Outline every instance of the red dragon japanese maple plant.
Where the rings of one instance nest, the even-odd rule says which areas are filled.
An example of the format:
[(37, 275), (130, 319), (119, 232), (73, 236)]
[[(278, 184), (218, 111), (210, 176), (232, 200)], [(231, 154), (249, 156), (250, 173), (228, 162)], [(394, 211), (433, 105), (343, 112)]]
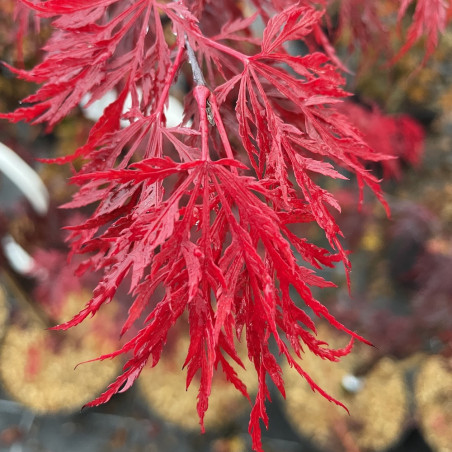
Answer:
[[(338, 12), (339, 30), (347, 24), (356, 34), (356, 42), (363, 44), (367, 18), (370, 32), (384, 32), (376, 1), (282, 0), (219, 1), (207, 0), (20, 0), (17, 5), (22, 16), (31, 10), (40, 18), (51, 18), (53, 32), (44, 49), (44, 60), (29, 71), (8, 67), (19, 77), (42, 85), (16, 112), (0, 115), (8, 120), (48, 124), (49, 130), (79, 104), (87, 93), (91, 104), (113, 89), (118, 95), (94, 125), (84, 146), (52, 163), (82, 162), (71, 181), (80, 189), (66, 208), (94, 205), (91, 217), (81, 225), (70, 227), (71, 252), (85, 256), (77, 274), (99, 271), (102, 276), (88, 304), (71, 320), (54, 328), (63, 330), (78, 324), (112, 300), (120, 284), (128, 283), (134, 299), (120, 334), (124, 334), (150, 309), (140, 331), (119, 350), (98, 359), (130, 354), (123, 372), (91, 406), (108, 401), (114, 394), (131, 386), (145, 365), (154, 366), (159, 362), (169, 331), (181, 316), (188, 316), (190, 343), (185, 362), (188, 386), (197, 372), (200, 377), (197, 407), (202, 430), (215, 368), (221, 368), (228, 380), (249, 399), (248, 391), (231, 364), (243, 365), (236, 351), (237, 341), (246, 342), (248, 356), (257, 374), (258, 390), (251, 413), (249, 428), (255, 450), (262, 450), (259, 421), (268, 422), (264, 401), (270, 397), (266, 381), (267, 374), (284, 396), (283, 375), (269, 344), (320, 394), (341, 406), (309, 377), (298, 362), (305, 346), (321, 358), (335, 361), (350, 352), (354, 339), (366, 340), (337, 321), (311, 293), (311, 287), (325, 288), (334, 285), (315, 274), (315, 269), (333, 266), (342, 261), (348, 273), (350, 262), (340, 240), (341, 233), (330, 210), (341, 210), (333, 195), (319, 185), (319, 179), (355, 176), (361, 192), (367, 185), (385, 205), (377, 178), (367, 170), (366, 163), (388, 158), (370, 148), (347, 116), (334, 107), (348, 96), (342, 72), (346, 69), (334, 52), (330, 11)], [(430, 55), (448, 19), (448, 2), (435, 0), (392, 0), (399, 12), (399, 20), (414, 9), (405, 44), (394, 56), (395, 60), (424, 35)], [(170, 91), (180, 74), (184, 74), (190, 89), (185, 98), (184, 117), (177, 127), (167, 127), (165, 113)], [(352, 339), (346, 349), (334, 350), (316, 336), (314, 316), (325, 318), (332, 326), (348, 333)], [(316, 222), (330, 244), (328, 251), (295, 234), (292, 224)], [(304, 42), (303, 55), (288, 53), (288, 41)], [(256, 19), (264, 23), (262, 36), (257, 35)], [(123, 110), (127, 98), (131, 98), (131, 108)]]

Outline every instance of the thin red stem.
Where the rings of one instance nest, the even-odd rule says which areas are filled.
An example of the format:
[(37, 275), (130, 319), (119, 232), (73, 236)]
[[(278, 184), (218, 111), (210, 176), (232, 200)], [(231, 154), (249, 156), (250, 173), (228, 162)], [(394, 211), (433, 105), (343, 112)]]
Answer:
[(203, 85), (199, 85), (194, 88), (193, 93), (195, 98), (198, 105), (198, 109), (200, 117), (200, 127), (202, 144), (201, 151), (202, 152), (201, 159), (204, 161), (210, 161), (209, 149), (208, 142), (208, 133), (209, 123), (207, 115), (207, 100), (211, 94), (209, 89)]
[(172, 84), (181, 64), (185, 50), (183, 43), (179, 43), (178, 52), (175, 59), (171, 70), (166, 81), (156, 109), (156, 115), (160, 116), (163, 112), (164, 106), (168, 97), (170, 88), (171, 88)]
[(226, 46), (203, 35), (196, 35), (197, 38), (203, 41), (208, 45), (213, 48), (231, 56), (239, 60), (246, 66), (248, 65), (250, 57), (230, 47)]

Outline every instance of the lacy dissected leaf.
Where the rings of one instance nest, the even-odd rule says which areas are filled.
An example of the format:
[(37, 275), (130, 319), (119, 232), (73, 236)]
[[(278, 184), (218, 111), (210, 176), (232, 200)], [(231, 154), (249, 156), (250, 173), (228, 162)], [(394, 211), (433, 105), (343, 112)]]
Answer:
[[(158, 10), (155, 2), (136, 1), (130, 4), (116, 0), (89, 2), (48, 2), (32, 3), (23, 1), (43, 17), (51, 17), (61, 15), (52, 23), (57, 31), (45, 45), (46, 56), (43, 62), (28, 71), (10, 68), (16, 75), (29, 81), (43, 84), (36, 93), (23, 100), (31, 105), (20, 108), (13, 113), (3, 116), (15, 122), (23, 120), (36, 123), (46, 122), (51, 128), (78, 105), (86, 93), (91, 93), (91, 102), (100, 98), (111, 89), (127, 84), (127, 91), (132, 95), (132, 108), (138, 106), (138, 86), (146, 93), (142, 100), (148, 109), (153, 102), (158, 103), (164, 80), (167, 74), (169, 63), (169, 50), (165, 40)], [(106, 125), (109, 117), (104, 117), (96, 132), (114, 129), (111, 125)], [(106, 16), (107, 8), (109, 13), (109, 20), (98, 23), (99, 19)], [(117, 120), (117, 111), (112, 108), (109, 114)], [(145, 42), (149, 38), (154, 44), (145, 47)]]
[[(91, 226), (97, 233), (90, 241), (85, 241), (81, 250), (94, 244), (98, 252), (90, 258), (93, 269), (104, 269), (104, 277), (87, 306), (72, 320), (58, 328), (65, 329), (75, 325), (98, 310), (101, 305), (110, 301), (113, 295), (112, 287), (116, 287), (130, 274), (131, 290), (136, 297), (122, 331), (126, 332), (151, 304), (153, 309), (140, 333), (117, 352), (99, 358), (104, 359), (133, 350), (133, 358), (126, 364), (125, 371), (93, 405), (107, 401), (113, 394), (130, 386), (146, 362), (157, 364), (169, 330), (184, 312), (188, 311), (191, 341), (186, 360), (188, 385), (196, 372), (201, 371), (198, 406), (201, 423), (208, 404), (213, 370), (228, 354), (236, 361), (234, 337), (245, 335), (249, 354), (259, 376), (260, 387), (253, 412), (250, 428), (258, 448), (258, 418), (266, 419), (263, 402), (267, 396), (265, 374), (269, 375), (284, 395), (279, 366), (268, 348), (270, 335), (275, 339), (281, 353), (293, 364), (286, 339), (300, 357), (304, 345), (325, 359), (337, 359), (343, 352), (330, 350), (314, 336), (314, 322), (289, 296), (289, 286), (293, 286), (301, 299), (317, 315), (325, 318), (335, 326), (362, 340), (335, 320), (312, 295), (309, 286), (327, 287), (332, 285), (314, 274), (312, 270), (299, 265), (291, 247), (332, 266), (336, 259), (322, 250), (303, 245), (285, 227), (286, 217), (270, 208), (275, 196), (254, 178), (237, 175), (231, 168), (244, 169), (238, 162), (225, 159), (214, 162), (198, 161), (180, 164), (168, 159), (152, 158), (133, 165), (129, 169), (105, 171), (74, 176), (73, 181), (81, 184), (89, 179), (92, 189), (110, 184), (112, 195), (104, 194), (96, 212), (88, 222), (70, 229), (79, 234)], [(184, 176), (165, 200), (149, 199), (157, 183), (172, 174)], [(155, 290), (161, 285), (165, 288), (162, 299), (154, 299)], [(122, 185), (123, 195), (118, 199), (115, 191), (118, 184)], [(313, 389), (334, 400), (308, 379)], [(110, 211), (111, 197), (116, 197), (116, 211)], [(239, 382), (234, 372), (227, 375), (232, 381)], [(148, 200), (144, 211), (142, 196)], [(223, 366), (226, 373), (234, 370)], [(261, 242), (264, 251), (257, 251)]]
[[(425, 37), (426, 43), (426, 54), (424, 58), (424, 62), (432, 54), (438, 43), (438, 37), (440, 33), (444, 32), (449, 18), (447, 13), (451, 3), (447, 0), (417, 0), (414, 14), (412, 22), (407, 32), (404, 44), (395, 58), (396, 60), (403, 56), (413, 45), (423, 37)], [(399, 22), (406, 13), (408, 8), (413, 2), (413, 0), (401, 0), (399, 12)]]
[[(359, 134), (346, 119), (325, 106), (337, 103), (348, 94), (339, 87), (344, 81), (324, 54), (316, 53), (301, 57), (292, 57), (280, 49), (279, 29), (284, 25), (281, 32), (286, 40), (296, 39), (312, 30), (312, 24), (320, 20), (321, 15), (311, 8), (292, 7), (271, 20), (263, 40), (262, 51), (249, 59), (240, 77), (233, 80), (240, 83), (236, 110), (240, 136), (254, 170), (259, 177), (275, 181), (282, 193), (282, 199), (289, 204), (295, 195), (293, 183), (289, 175), (293, 174), (306, 202), (318, 224), (323, 228), (331, 245), (339, 250), (345, 265), (350, 265), (338, 238), (341, 233), (328, 209), (329, 206), (340, 209), (333, 196), (315, 183), (310, 174), (315, 173), (335, 178), (344, 178), (328, 161), (334, 162), (357, 175), (360, 185), (366, 184), (382, 199), (377, 179), (365, 169), (365, 161), (380, 160), (384, 157), (374, 152), (361, 138)], [(216, 91), (224, 98), (224, 90), (231, 90), (231, 85), (227, 83)], [(284, 61), (298, 76), (291, 75), (280, 66)], [(289, 116), (291, 120), (289, 124), (282, 119)]]
[[(349, 43), (350, 52), (353, 52), (359, 45), (365, 54), (373, 54), (373, 58), (377, 58), (382, 52), (388, 52), (390, 48), (389, 32), (389, 28), (387, 24), (388, 18), (383, 16), (381, 11), (385, 9), (378, 0), (369, 0), (365, 2), (361, 0), (342, 0), (337, 2), (339, 11), (339, 21), (338, 28), (335, 34), (339, 39), (344, 35), (350, 34)], [(385, 5), (387, 9), (389, 5)]]
[(31, 23), (34, 22), (34, 29), (35, 33), (39, 33), (40, 29), (40, 24), (39, 19), (35, 16), (33, 16), (31, 10), (25, 5), (18, 1), (15, 5), (14, 16), (14, 20), (17, 25), (16, 37), (17, 43), (17, 58), (18, 64), (23, 65), (24, 55), (24, 41), (29, 31)]
[[(103, 360), (127, 353), (128, 359), (121, 374), (91, 406), (108, 401), (115, 393), (129, 389), (145, 365), (157, 366), (171, 329), (187, 322), (191, 341), (185, 358), (186, 385), (199, 383), (197, 409), (202, 427), (215, 371), (220, 369), (237, 390), (252, 400), (234, 367), (243, 365), (236, 351), (237, 341), (245, 343), (259, 384), (251, 412), (249, 428), (255, 450), (262, 451), (259, 420), (268, 425), (265, 403), (270, 397), (267, 376), (284, 396), (284, 383), (279, 359), (285, 359), (321, 395), (338, 404), (342, 404), (317, 386), (297, 361), (306, 347), (321, 358), (336, 361), (351, 350), (353, 339), (365, 340), (338, 322), (312, 293), (312, 288), (333, 287), (313, 270), (344, 263), (347, 273), (351, 267), (332, 211), (341, 207), (323, 181), (356, 176), (360, 191), (367, 185), (384, 204), (378, 179), (367, 169), (368, 163), (387, 160), (388, 146), (374, 149), (367, 128), (359, 126), (356, 115), (337, 107), (349, 94), (344, 88), (343, 67), (327, 37), (328, 1), (252, 0), (257, 14), (246, 16), (238, 2), (130, 0), (20, 1), (41, 17), (50, 18), (54, 32), (46, 45), (44, 60), (29, 71), (10, 68), (20, 77), (41, 85), (16, 112), (0, 115), (13, 121), (44, 122), (51, 128), (82, 102), (91, 104), (113, 90), (117, 95), (93, 126), (85, 145), (57, 163), (80, 160), (71, 182), (80, 189), (64, 207), (90, 210), (88, 220), (68, 228), (71, 254), (83, 259), (75, 274), (99, 274), (99, 281), (88, 304), (72, 319), (55, 328), (66, 329), (79, 324), (112, 300), (120, 287), (128, 287), (132, 301), (120, 332), (128, 338), (122, 349), (98, 358)], [(436, 1), (430, 17), (424, 1), (418, 1), (409, 46), (425, 32), (432, 36), (443, 27), (443, 2)], [(177, 127), (166, 127), (165, 106), (180, 73), (188, 87), (183, 117)], [(334, 351), (316, 335), (315, 318), (320, 317), (352, 337), (348, 347)], [(399, 132), (390, 135), (392, 149), (411, 140), (415, 148), (421, 140), (415, 125), (405, 118), (399, 118)], [(303, 223), (318, 225), (327, 245), (313, 244), (298, 226)], [(290, 55), (287, 43), (301, 40), (306, 51), (303, 55)], [(254, 35), (254, 23), (259, 15), (266, 27), (261, 37)], [(406, 151), (404, 158), (414, 160), (416, 152)], [(405, 14), (409, 1), (403, 1), (400, 14)], [(394, 126), (379, 117), (389, 131)], [(363, 11), (375, 12), (371, 4)]]
[[(395, 14), (400, 25), (404, 21), (412, 23), (407, 27), (402, 27), (402, 46), (391, 59), (391, 63), (396, 62), (421, 39), (425, 39), (425, 54), (423, 64), (431, 56), (438, 43), (438, 36), (444, 32), (446, 26), (450, 19), (449, 11), (452, 3), (448, 0), (391, 0), (384, 2), (377, 0), (369, 0), (365, 2), (358, 0), (333, 0), (329, 3), (339, 10), (339, 28), (336, 33), (340, 40), (345, 28), (350, 35), (350, 47), (352, 51), (358, 42), (364, 52), (372, 53), (374, 59), (383, 54), (387, 57), (391, 53), (389, 37)], [(407, 17), (410, 13), (411, 6), (414, 11), (412, 18)]]
[[(401, 178), (401, 164), (406, 163), (414, 166), (419, 164), (423, 153), (424, 141), (425, 134), (421, 125), (407, 115), (403, 115), (393, 116), (385, 115), (376, 107), (369, 109), (357, 104), (346, 102), (338, 106), (338, 110), (349, 118), (363, 134), (364, 139), (368, 145), (382, 155), (392, 156), (392, 159), (383, 160), (380, 162), (383, 167), (385, 178)], [(384, 135), (380, 132), (384, 130)]]

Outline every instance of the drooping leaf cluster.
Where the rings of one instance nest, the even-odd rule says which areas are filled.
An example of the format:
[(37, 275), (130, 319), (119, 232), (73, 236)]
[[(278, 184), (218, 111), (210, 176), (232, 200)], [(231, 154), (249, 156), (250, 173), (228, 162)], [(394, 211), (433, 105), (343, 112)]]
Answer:
[[(405, 114), (392, 116), (383, 114), (379, 108), (375, 106), (369, 107), (350, 102), (344, 102), (338, 105), (338, 110), (349, 118), (352, 123), (362, 132), (364, 139), (369, 146), (377, 152), (384, 155), (396, 157), (391, 159), (383, 160), (379, 163), (382, 165), (384, 179), (395, 178), (401, 178), (403, 165), (410, 165), (415, 166), (420, 164), (421, 158), (423, 153), (425, 133), (421, 125), (409, 116)], [(384, 134), (380, 133), (384, 129)]]
[[(130, 0), (53, 0), (41, 1), (19, 0), (41, 17), (52, 19), (53, 34), (45, 46), (45, 59), (29, 71), (8, 67), (20, 77), (41, 85), (15, 112), (3, 116), (11, 120), (46, 124), (51, 128), (90, 95), (90, 104), (115, 89), (117, 96), (94, 125), (85, 145), (55, 163), (83, 162), (71, 181), (80, 189), (66, 208), (94, 207), (90, 219), (69, 229), (72, 252), (85, 257), (77, 273), (96, 272), (102, 275), (90, 301), (72, 320), (56, 327), (63, 330), (78, 324), (112, 300), (119, 286), (127, 283), (134, 299), (120, 334), (124, 334), (148, 312), (140, 331), (119, 350), (99, 358), (106, 359), (127, 353), (129, 357), (123, 372), (91, 406), (106, 402), (117, 392), (129, 389), (145, 365), (157, 366), (170, 330), (179, 319), (188, 318), (190, 343), (185, 362), (188, 385), (199, 376), (198, 411), (202, 426), (215, 369), (221, 369), (230, 382), (249, 399), (248, 392), (230, 362), (243, 366), (236, 350), (237, 340), (245, 343), (259, 383), (249, 425), (255, 450), (261, 450), (259, 421), (268, 422), (264, 401), (269, 398), (268, 379), (284, 394), (283, 375), (271, 344), (322, 396), (342, 405), (314, 383), (298, 363), (306, 346), (321, 358), (335, 361), (350, 351), (353, 339), (365, 340), (335, 320), (310, 290), (333, 286), (313, 271), (342, 262), (348, 272), (350, 263), (340, 241), (341, 232), (330, 210), (341, 210), (333, 195), (319, 184), (318, 176), (346, 180), (345, 173), (355, 175), (361, 192), (367, 185), (384, 204), (378, 179), (367, 170), (366, 163), (387, 159), (386, 154), (373, 151), (348, 116), (335, 107), (349, 95), (343, 88), (342, 68), (324, 29), (330, 21), (325, 8), (340, 3), (342, 21), (357, 19), (352, 14), (354, 1), (334, 2), (321, 1), (251, 0), (255, 15), (245, 15), (246, 5), (237, 2)], [(429, 53), (445, 23), (446, 2), (438, 0), (430, 10), (419, 0), (404, 51), (426, 33)], [(178, 127), (167, 127), (165, 113), (170, 91), (181, 73), (191, 88), (185, 99), (185, 113)], [(316, 337), (315, 324), (308, 311), (351, 335), (350, 346), (334, 351)], [(325, 235), (331, 249), (319, 247), (298, 234), (294, 224), (316, 223)], [(287, 42), (302, 41), (308, 51), (301, 56), (289, 54)], [(255, 35), (253, 25), (259, 15), (266, 26), (261, 37)], [(399, 15), (405, 14), (410, 2), (402, 1)], [(372, 0), (364, 9), (376, 7)], [(123, 111), (128, 98), (131, 106)], [(129, 121), (123, 128), (120, 119)]]

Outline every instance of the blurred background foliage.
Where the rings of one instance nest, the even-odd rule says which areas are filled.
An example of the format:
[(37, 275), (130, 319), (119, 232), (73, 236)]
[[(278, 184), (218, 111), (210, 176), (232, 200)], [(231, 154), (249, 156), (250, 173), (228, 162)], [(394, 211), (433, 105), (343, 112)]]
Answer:
[[(344, 208), (338, 220), (352, 254), (352, 288), (350, 297), (341, 267), (324, 273), (339, 285), (339, 290), (323, 291), (320, 296), (339, 319), (371, 340), (375, 347), (357, 346), (355, 352), (338, 364), (314, 361), (308, 354), (302, 363), (319, 384), (348, 405), (351, 416), (311, 392), (308, 385), (284, 368), (288, 401), (282, 401), (274, 391), (273, 403), (269, 405), (270, 431), (263, 432), (265, 451), (303, 451), (419, 451), (452, 451), (452, 188), (452, 33), (449, 29), (426, 67), (419, 67), (424, 51), (420, 45), (390, 68), (371, 53), (358, 49), (351, 53), (347, 33), (337, 46), (345, 61), (357, 74), (350, 78), (350, 90), (357, 93), (355, 101), (369, 111), (376, 108), (387, 114), (408, 114), (419, 122), (426, 134), (424, 153), (416, 166), (402, 157), (398, 177), (382, 182), (393, 214), (389, 220), (376, 200), (370, 197), (359, 210), (357, 188), (354, 184), (330, 186)], [(83, 144), (92, 124), (79, 108), (47, 135), (42, 127), (0, 122), (0, 140), (37, 171), (51, 194), (48, 214), (40, 217), (0, 172), (0, 239), (11, 237), (30, 255), (36, 265), (26, 276), (14, 269), (3, 247), (0, 255), (0, 450), (29, 451), (170, 451), (243, 452), (251, 449), (246, 429), (249, 406), (218, 377), (207, 416), (207, 435), (200, 436), (193, 390), (186, 392), (180, 347), (186, 333), (182, 324), (162, 365), (143, 373), (138, 385), (103, 407), (79, 413), (81, 406), (103, 390), (119, 370), (121, 363), (108, 361), (74, 366), (117, 346), (118, 323), (128, 302), (126, 292), (101, 316), (63, 334), (44, 330), (71, 315), (87, 301), (92, 282), (88, 276), (80, 280), (73, 275), (77, 262), (67, 263), (63, 226), (76, 221), (77, 214), (57, 208), (71, 197), (72, 189), (66, 182), (71, 173), (70, 166), (42, 165), (34, 158), (66, 155)], [(2, 0), (0, 7), (0, 59), (29, 67), (40, 59), (41, 48), (49, 31), (45, 23), (33, 34), (24, 36), (22, 57), (18, 52), (13, 0)], [(34, 87), (13, 77), (7, 69), (0, 65), (0, 112), (12, 111)], [(344, 339), (325, 329), (321, 334), (340, 347)], [(385, 131), (374, 122), (376, 137)], [(318, 230), (299, 230), (315, 236)], [(372, 168), (383, 175), (384, 168)]]

